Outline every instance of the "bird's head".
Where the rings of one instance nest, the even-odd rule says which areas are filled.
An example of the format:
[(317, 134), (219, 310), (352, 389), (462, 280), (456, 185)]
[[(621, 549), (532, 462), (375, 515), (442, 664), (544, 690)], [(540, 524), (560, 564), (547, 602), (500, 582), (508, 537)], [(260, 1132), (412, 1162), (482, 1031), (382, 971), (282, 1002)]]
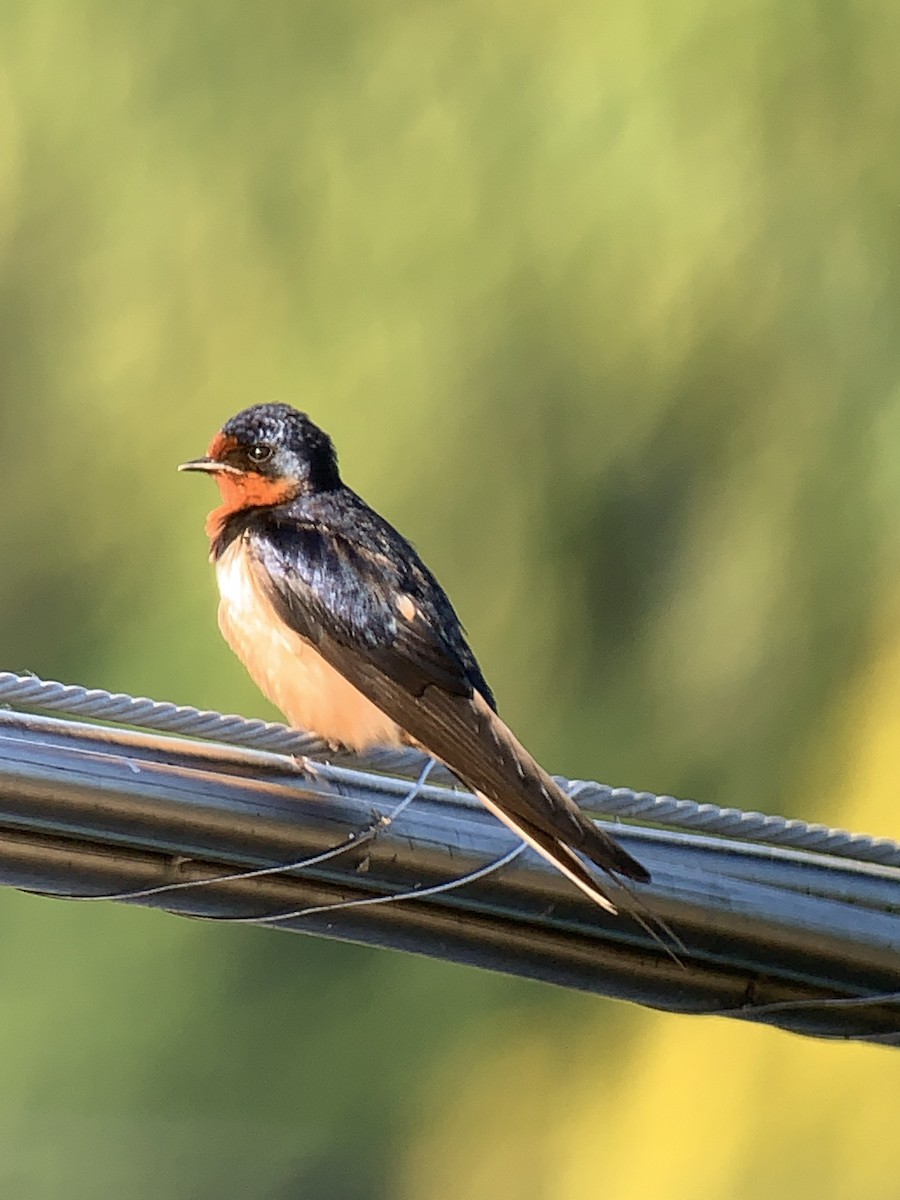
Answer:
[(180, 470), (205, 472), (215, 476), (226, 508), (230, 513), (245, 508), (280, 504), (299, 495), (333, 490), (341, 485), (336, 454), (331, 438), (312, 422), (307, 415), (285, 404), (259, 404), (243, 410), (229, 420), (211, 442), (206, 456), (181, 464)]

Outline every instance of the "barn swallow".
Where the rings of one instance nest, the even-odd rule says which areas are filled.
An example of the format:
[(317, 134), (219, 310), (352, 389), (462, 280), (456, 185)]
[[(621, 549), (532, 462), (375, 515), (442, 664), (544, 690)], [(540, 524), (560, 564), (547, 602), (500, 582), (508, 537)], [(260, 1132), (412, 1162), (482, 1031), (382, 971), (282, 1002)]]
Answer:
[(285, 404), (260, 404), (236, 414), (212, 440), (206, 456), (183, 464), (180, 469), (213, 474), (223, 500), (205, 522), (220, 594), (218, 621), (223, 635), (263, 693), (295, 727), (314, 733), (329, 743), (362, 752), (375, 746), (415, 746), (444, 763), (491, 811), (604, 910), (618, 911), (581, 856), (609, 875), (647, 883), (650, 873), (589, 819), (540, 766), (497, 715), (496, 704), (449, 599), (410, 543), (342, 481), (332, 440), (304, 414)]

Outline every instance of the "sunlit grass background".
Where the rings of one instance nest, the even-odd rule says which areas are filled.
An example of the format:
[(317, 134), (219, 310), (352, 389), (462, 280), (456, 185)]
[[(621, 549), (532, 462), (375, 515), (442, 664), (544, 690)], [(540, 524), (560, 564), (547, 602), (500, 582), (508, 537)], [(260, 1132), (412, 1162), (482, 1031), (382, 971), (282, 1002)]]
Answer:
[[(5, 504), (0, 526), (2, 666), (254, 715), (273, 715), (218, 638), (202, 525), (212, 489), (174, 473), (237, 408), (277, 398), (301, 404), (336, 437), (347, 479), (414, 539), (453, 596), (508, 719), (551, 770), (897, 835), (900, 708), (900, 8), (886, 1), (787, 4), (410, 2), (150, 4), (17, 0), (0, 8), (0, 426)], [(680, 1019), (394, 954), (99, 906), (81, 908), (9, 894), (0, 897), (0, 1181), (7, 1196), (79, 1200), (253, 1196), (284, 1200), (593, 1200), (893, 1197), (900, 1177), (897, 1066), (888, 1050), (822, 1044), (722, 1020)]]

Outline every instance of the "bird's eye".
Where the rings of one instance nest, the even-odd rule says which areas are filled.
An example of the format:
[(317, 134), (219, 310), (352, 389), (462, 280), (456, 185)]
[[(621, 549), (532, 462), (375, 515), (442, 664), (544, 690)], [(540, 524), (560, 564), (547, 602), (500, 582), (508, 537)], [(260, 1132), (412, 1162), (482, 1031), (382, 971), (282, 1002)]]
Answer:
[(269, 461), (273, 454), (273, 447), (261, 444), (257, 444), (250, 447), (247, 452), (248, 459), (256, 465), (260, 465)]

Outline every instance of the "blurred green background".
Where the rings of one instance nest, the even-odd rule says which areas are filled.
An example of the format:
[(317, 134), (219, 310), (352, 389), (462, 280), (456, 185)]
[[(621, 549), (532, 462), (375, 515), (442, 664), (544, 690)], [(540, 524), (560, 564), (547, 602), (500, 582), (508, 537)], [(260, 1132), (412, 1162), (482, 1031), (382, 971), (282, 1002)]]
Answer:
[[(793, 4), (409, 2), (181, 3), (9, 0), (0, 10), (0, 398), (6, 519), (0, 522), (2, 666), (71, 681), (269, 717), (271, 713), (218, 636), (202, 522), (214, 490), (174, 472), (234, 410), (263, 399), (297, 402), (336, 437), (347, 479), (416, 542), (455, 600), (508, 720), (549, 769), (897, 836), (900, 706), (900, 90), (897, 85), (900, 8), (886, 0)], [(887, 1050), (824, 1044), (723, 1020), (675, 1018), (411, 957), (107, 906), (70, 906), (9, 893), (0, 897), (0, 1186), (8, 1197), (306, 1200), (595, 1200), (900, 1196), (897, 1064)]]

